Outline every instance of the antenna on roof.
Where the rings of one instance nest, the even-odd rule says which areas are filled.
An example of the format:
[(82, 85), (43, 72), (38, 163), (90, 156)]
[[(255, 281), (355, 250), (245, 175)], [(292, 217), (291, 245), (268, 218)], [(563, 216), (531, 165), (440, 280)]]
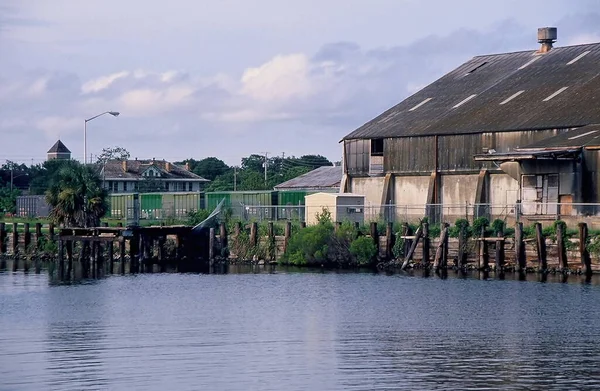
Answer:
[(553, 43), (557, 42), (557, 27), (544, 27), (542, 28), (538, 28), (538, 42), (542, 45), (538, 53), (546, 53), (550, 51), (553, 47)]

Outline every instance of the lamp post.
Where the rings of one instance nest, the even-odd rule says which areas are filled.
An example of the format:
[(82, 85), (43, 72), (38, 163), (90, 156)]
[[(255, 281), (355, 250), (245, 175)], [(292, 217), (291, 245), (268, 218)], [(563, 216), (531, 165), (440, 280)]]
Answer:
[(87, 162), (87, 123), (92, 120), (106, 114), (109, 114), (115, 117), (116, 117), (121, 113), (114, 111), (107, 111), (87, 119), (85, 119), (84, 124), (84, 164), (88, 163)]

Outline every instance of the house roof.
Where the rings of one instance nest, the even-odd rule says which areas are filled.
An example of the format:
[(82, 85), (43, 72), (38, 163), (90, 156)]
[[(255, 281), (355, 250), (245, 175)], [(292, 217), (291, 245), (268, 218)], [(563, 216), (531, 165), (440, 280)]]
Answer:
[(349, 134), (344, 139), (418, 136), (543, 129), (572, 128), (600, 122), (600, 43), (555, 48), (542, 55), (536, 51), (527, 51), (475, 57)]
[(70, 155), (71, 151), (59, 140), (48, 150), (47, 154), (53, 153), (69, 153)]
[(556, 136), (547, 138), (517, 149), (520, 151), (543, 150), (560, 148), (564, 148), (599, 147), (600, 145), (600, 124), (590, 125), (565, 132)]
[(316, 190), (323, 189), (339, 188), (342, 176), (343, 175), (341, 166), (323, 166), (304, 174), (275, 186), (275, 190), (283, 190), (290, 189), (288, 190), (301, 189), (312, 189)]
[(124, 161), (120, 160), (108, 160), (104, 166), (104, 176), (106, 180), (115, 179), (138, 179), (142, 178), (142, 174), (151, 167), (157, 170), (162, 175), (158, 178), (165, 179), (186, 179), (192, 181), (208, 182), (208, 180), (189, 171), (183, 166), (176, 165), (172, 163), (162, 160), (127, 160), (125, 165), (127, 170), (124, 169)]
[(560, 148), (556, 149), (552, 149), (531, 151), (519, 151), (499, 153), (474, 155), (474, 160), (479, 161), (510, 161), (533, 160), (572, 160), (577, 158), (580, 154), (582, 148), (573, 148), (569, 149)]

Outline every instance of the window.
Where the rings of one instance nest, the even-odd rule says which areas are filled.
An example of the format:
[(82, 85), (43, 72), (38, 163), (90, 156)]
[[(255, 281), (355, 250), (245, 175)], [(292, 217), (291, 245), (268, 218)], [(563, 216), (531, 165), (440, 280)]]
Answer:
[(188, 185), (188, 191), (191, 191), (189, 192), (193, 191), (193, 182), (189, 182)]
[(127, 192), (127, 188), (128, 188), (127, 184), (128, 184), (127, 182), (123, 182), (123, 191), (126, 192)]
[(384, 140), (382, 139), (372, 139), (371, 142), (371, 156), (383, 156), (384, 148)]

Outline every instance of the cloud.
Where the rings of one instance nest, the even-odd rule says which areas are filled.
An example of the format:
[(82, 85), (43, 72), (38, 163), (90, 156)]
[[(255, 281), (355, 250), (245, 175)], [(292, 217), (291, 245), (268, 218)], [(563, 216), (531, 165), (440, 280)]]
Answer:
[(83, 127), (83, 120), (79, 118), (55, 116), (47, 116), (35, 121), (35, 127), (43, 132), (47, 139), (52, 140), (74, 133), (77, 129)]
[(81, 88), (82, 93), (86, 94), (99, 92), (108, 88), (116, 81), (129, 75), (129, 72), (123, 71), (121, 72), (115, 73), (97, 78), (89, 81), (83, 84)]

